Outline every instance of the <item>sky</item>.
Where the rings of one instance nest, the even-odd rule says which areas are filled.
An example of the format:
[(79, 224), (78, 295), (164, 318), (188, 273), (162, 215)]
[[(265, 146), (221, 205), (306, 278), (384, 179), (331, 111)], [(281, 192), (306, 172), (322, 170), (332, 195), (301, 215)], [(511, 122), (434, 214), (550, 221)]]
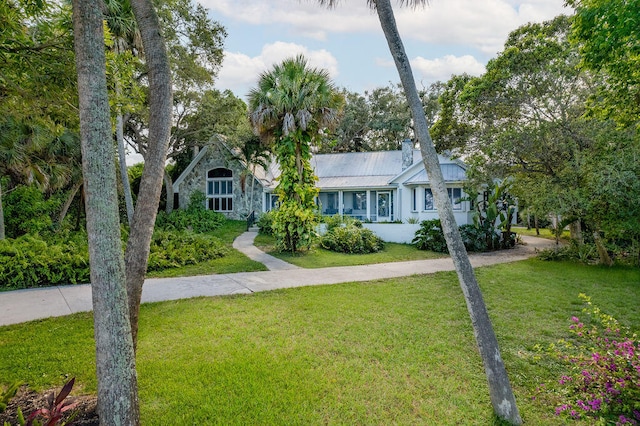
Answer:
[[(237, 96), (245, 99), (250, 89), (256, 86), (260, 73), (270, 70), (273, 65), (302, 52), (312, 66), (327, 69), (336, 86), (360, 93), (400, 81), (375, 12), (368, 7), (365, 0), (342, 0), (332, 9), (320, 6), (318, 1), (308, 0), (196, 0), (209, 10), (210, 18), (225, 26), (228, 33), (225, 43), (225, 57), (215, 85), (220, 90), (229, 89)], [(509, 33), (528, 22), (541, 22), (572, 10), (564, 7), (564, 0), (429, 0), (427, 6), (415, 8), (407, 6), (401, 7), (397, 1), (391, 0), (400, 34), (412, 66), (418, 88), (425, 87), (436, 81), (447, 81), (454, 74), (482, 75), (488, 61), (500, 52)]]

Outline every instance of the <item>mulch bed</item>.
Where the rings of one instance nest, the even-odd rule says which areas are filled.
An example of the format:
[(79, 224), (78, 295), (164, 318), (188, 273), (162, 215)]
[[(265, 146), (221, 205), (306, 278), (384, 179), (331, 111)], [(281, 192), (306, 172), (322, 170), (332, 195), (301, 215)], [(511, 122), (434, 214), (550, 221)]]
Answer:
[[(0, 414), (0, 425), (7, 421), (11, 426), (19, 425), (18, 418), (18, 408), (20, 408), (26, 420), (29, 414), (41, 408), (48, 407), (47, 396), (53, 392), (58, 393), (60, 389), (53, 389), (40, 393), (30, 390), (24, 385), (18, 391), (15, 397), (9, 402), (5, 411)], [(77, 426), (99, 426), (99, 419), (96, 410), (96, 404), (97, 400), (96, 396), (89, 395), (85, 396), (71, 396), (66, 399), (71, 403), (77, 402), (78, 404), (74, 409), (67, 412), (65, 418), (68, 418), (75, 413), (77, 413), (70, 424)]]

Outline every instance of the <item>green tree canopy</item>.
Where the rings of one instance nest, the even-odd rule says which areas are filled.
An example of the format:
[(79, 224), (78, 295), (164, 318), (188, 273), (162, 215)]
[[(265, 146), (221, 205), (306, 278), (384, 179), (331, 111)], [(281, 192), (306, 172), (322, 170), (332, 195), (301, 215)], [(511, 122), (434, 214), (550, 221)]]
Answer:
[(604, 72), (608, 84), (602, 87), (593, 98), (595, 110), (603, 113), (605, 117), (612, 118), (623, 124), (637, 123), (640, 115), (640, 31), (640, 0), (568, 0), (566, 3), (576, 8), (576, 12), (572, 25), (572, 39), (578, 44), (582, 58), (582, 65), (590, 69)]

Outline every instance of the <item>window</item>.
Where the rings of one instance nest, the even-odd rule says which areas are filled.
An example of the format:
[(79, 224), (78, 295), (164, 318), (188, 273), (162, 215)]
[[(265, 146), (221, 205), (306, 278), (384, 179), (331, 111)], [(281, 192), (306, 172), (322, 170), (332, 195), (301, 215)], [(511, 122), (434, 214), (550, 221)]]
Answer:
[[(462, 196), (462, 192), (461, 188), (447, 188), (447, 192), (453, 208), (453, 210), (462, 210), (462, 202), (461, 200)], [(435, 209), (432, 191), (430, 188), (425, 188), (425, 199), (424, 210), (433, 210)]]
[(366, 210), (367, 206), (366, 205), (366, 192), (356, 192), (353, 194), (354, 198), (354, 209), (359, 210)]
[(461, 188), (447, 188), (448, 195), (450, 199), (453, 209), (454, 210), (462, 210), (462, 204), (461, 200), (462, 196)]
[(430, 188), (426, 188), (425, 191), (425, 197), (424, 210), (434, 210), (434, 203), (432, 191)]
[(411, 207), (412, 211), (417, 211), (417, 188), (413, 188), (412, 191)]
[(207, 203), (208, 209), (223, 212), (229, 212), (233, 211), (233, 176), (231, 170), (223, 168), (215, 168), (217, 169), (210, 170), (207, 175)]

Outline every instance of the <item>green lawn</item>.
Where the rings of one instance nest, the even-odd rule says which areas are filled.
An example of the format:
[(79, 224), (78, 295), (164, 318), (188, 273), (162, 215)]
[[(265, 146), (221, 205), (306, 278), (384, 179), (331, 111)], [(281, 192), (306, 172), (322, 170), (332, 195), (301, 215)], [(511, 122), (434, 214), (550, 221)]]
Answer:
[(288, 252), (280, 252), (275, 249), (275, 238), (267, 235), (259, 234), (255, 239), (254, 243), (257, 247), (273, 256), (295, 265), (305, 268), (322, 268), (326, 267), (360, 265), (413, 260), (429, 259), (445, 257), (449, 255), (434, 252), (417, 250), (413, 245), (407, 244), (385, 243), (383, 250), (377, 253), (363, 254), (347, 254), (334, 252), (324, 249), (316, 244), (308, 251), (304, 251), (293, 255)]
[[(555, 240), (555, 234), (551, 229), (547, 228), (539, 228), (540, 234), (536, 234), (535, 228), (528, 229), (525, 227), (511, 227), (512, 232), (515, 232), (520, 235), (524, 235), (538, 237), (542, 238)], [(561, 235), (561, 240), (568, 241), (570, 237), (570, 232), (564, 229)]]
[[(142, 425), (231, 424), (363, 424), (494, 425), (485, 377), (461, 291), (454, 273), (440, 273), (432, 275), (362, 283), (289, 289), (249, 295), (184, 300), (142, 305), (138, 364)], [(586, 266), (572, 263), (551, 263), (534, 260), (481, 268), (477, 273), (525, 423), (532, 425), (556, 425), (562, 422), (552, 414), (554, 408), (533, 397), (539, 384), (554, 377), (550, 365), (533, 361), (533, 348), (536, 343), (545, 344), (566, 336), (570, 317), (580, 313), (579, 293), (589, 294), (595, 304), (627, 325), (639, 330), (640, 271), (636, 268)], [(78, 390), (95, 393), (96, 386), (91, 314), (79, 314), (0, 328), (0, 381), (8, 383), (19, 380), (38, 390), (62, 384), (66, 377), (77, 376)]]

